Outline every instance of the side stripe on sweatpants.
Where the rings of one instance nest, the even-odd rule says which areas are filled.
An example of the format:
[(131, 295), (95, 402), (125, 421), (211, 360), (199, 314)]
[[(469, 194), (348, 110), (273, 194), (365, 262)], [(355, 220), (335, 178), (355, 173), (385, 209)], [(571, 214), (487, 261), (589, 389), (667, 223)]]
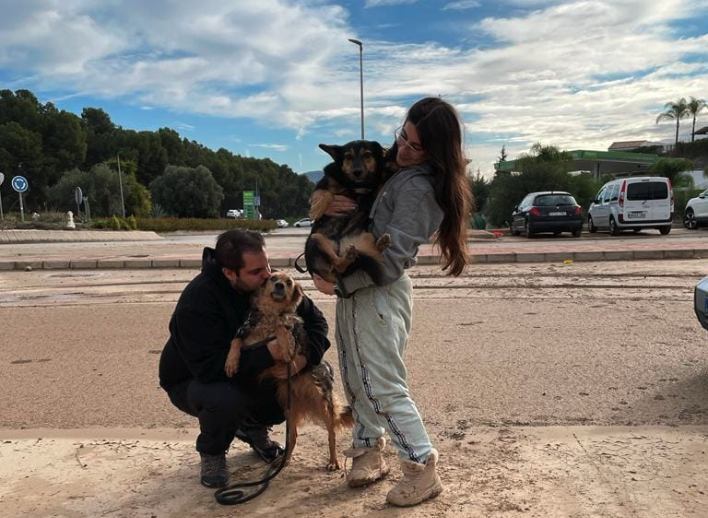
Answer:
[(388, 286), (367, 288), (357, 291), (351, 298), (337, 300), (337, 319), (336, 334), (343, 385), (357, 424), (353, 433), (353, 445), (357, 447), (373, 445), (376, 439), (388, 431), (401, 456), (419, 462), (426, 458), (432, 447), (418, 410), (409, 393), (403, 356), (411, 322), (412, 300), (410, 279), (405, 276)]

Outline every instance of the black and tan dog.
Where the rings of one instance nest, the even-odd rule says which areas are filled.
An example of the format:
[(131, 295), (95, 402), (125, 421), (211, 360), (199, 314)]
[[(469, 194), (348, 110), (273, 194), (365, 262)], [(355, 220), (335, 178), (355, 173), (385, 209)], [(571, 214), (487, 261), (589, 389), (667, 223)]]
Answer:
[[(282, 356), (293, 360), (298, 353), (308, 357), (308, 340), (302, 321), (295, 312), (303, 297), (302, 287), (286, 272), (275, 272), (253, 296), (249, 317), (232, 341), (225, 365), (226, 374), (230, 377), (237, 372), (241, 349), (267, 342), (276, 337)], [(334, 374), (332, 367), (323, 360), (319, 365), (306, 367), (290, 379), (290, 409), (286, 412), (289, 434), (285, 462), (289, 462), (297, 437), (297, 428), (306, 419), (321, 425), (327, 430), (329, 443), (329, 460), (327, 468), (332, 471), (340, 468), (336, 452), (336, 433), (338, 429), (353, 426), (351, 408), (342, 405), (333, 390)], [(276, 378), (278, 400), (282, 409), (287, 409), (288, 395), (288, 380), (275, 377), (284, 367), (277, 364), (262, 373), (260, 379)]]
[[(320, 144), (321, 148), (335, 160), (324, 168), (324, 176), (317, 184), (311, 198), (310, 218), (314, 220), (310, 235), (305, 243), (305, 261), (309, 274), (317, 274), (329, 282), (335, 282), (337, 275), (347, 274), (358, 269), (364, 269), (378, 284), (382, 268), (382, 252), (390, 243), (390, 237), (387, 233), (377, 239), (368, 231), (370, 210), (380, 187), (386, 178), (388, 170), (385, 151), (377, 141), (356, 140), (341, 146)], [(350, 197), (358, 206), (353, 213), (337, 216), (324, 215), (336, 194)]]

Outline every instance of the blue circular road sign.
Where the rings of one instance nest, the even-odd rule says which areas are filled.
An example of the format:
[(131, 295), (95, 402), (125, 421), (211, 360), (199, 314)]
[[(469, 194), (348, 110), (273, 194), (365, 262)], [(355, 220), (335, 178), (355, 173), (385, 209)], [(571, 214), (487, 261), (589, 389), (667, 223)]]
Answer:
[(11, 182), (12, 187), (16, 192), (21, 193), (27, 191), (28, 187), (28, 182), (26, 178), (22, 176), (14, 176)]

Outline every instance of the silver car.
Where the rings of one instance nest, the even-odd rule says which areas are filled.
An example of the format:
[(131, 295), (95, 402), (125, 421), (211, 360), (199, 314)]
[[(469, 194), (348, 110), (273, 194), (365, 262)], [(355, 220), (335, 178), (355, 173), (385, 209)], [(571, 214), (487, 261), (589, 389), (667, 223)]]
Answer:
[(708, 276), (702, 279), (696, 286), (694, 292), (694, 309), (698, 319), (704, 328), (708, 329)]

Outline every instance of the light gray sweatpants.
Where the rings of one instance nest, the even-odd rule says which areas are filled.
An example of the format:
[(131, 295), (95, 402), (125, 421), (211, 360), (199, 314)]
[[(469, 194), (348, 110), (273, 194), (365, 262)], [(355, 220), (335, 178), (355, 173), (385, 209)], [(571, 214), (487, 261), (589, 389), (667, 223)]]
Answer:
[(409, 393), (406, 379), (407, 375), (403, 357), (411, 328), (412, 306), (412, 283), (405, 273), (400, 279), (386, 286), (374, 286), (358, 290), (348, 299), (338, 297), (336, 308), (336, 339), (343, 387), (355, 419), (353, 447), (372, 447), (381, 436), (387, 431), (399, 451), (400, 457), (423, 463), (431, 451), (432, 446), (416, 406)]

